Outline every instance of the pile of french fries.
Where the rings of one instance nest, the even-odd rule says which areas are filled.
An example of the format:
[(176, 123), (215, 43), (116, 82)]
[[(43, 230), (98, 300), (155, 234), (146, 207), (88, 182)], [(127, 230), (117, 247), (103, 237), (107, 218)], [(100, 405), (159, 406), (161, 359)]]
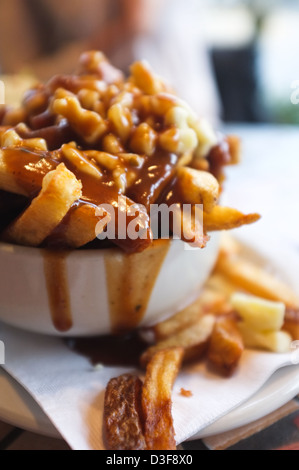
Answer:
[[(239, 243), (229, 237), (223, 237), (217, 265), (197, 300), (184, 310), (153, 327), (154, 343), (148, 347), (140, 357), (140, 364), (145, 370), (145, 378), (143, 383), (138, 377), (127, 375), (112, 380), (108, 385), (105, 398), (104, 424), (107, 446), (110, 450), (125, 449), (172, 450), (176, 448), (171, 409), (171, 398), (174, 381), (183, 366), (205, 358), (218, 374), (231, 376), (239, 365), (245, 348), (253, 348), (271, 352), (284, 353), (291, 351), (291, 342), (299, 340), (299, 298), (285, 283), (270, 274), (263, 268), (244, 258), (244, 251)], [(138, 382), (138, 391), (133, 395), (131, 391), (132, 380)], [(192, 396), (192, 390), (182, 396)], [(113, 407), (110, 406), (114, 396)]]
[[(152, 243), (153, 236), (150, 224), (150, 206), (157, 203), (176, 204), (180, 212), (183, 204), (203, 204), (204, 235), (196, 238), (196, 229), (190, 218), (183, 220), (188, 232), (188, 239), (204, 247), (208, 240), (208, 233), (215, 230), (230, 229), (259, 220), (257, 214), (245, 215), (232, 208), (222, 207), (218, 204), (225, 165), (239, 163), (240, 143), (236, 137), (219, 137), (204, 119), (199, 119), (188, 105), (177, 97), (166, 83), (154, 73), (145, 61), (132, 64), (130, 75), (126, 80), (121, 72), (113, 67), (102, 53), (92, 50), (81, 55), (76, 74), (55, 76), (47, 84), (39, 84), (25, 94), (22, 104), (19, 108), (0, 106), (0, 202), (5, 197), (5, 205), (9, 204), (8, 194), (21, 195), (18, 215), (6, 225), (1, 234), (1, 240), (27, 246), (54, 246), (54, 241), (65, 248), (80, 248), (95, 240), (98, 230), (104, 231), (112, 221), (109, 213), (98, 214), (96, 206), (106, 204), (118, 209), (118, 197), (122, 196), (122, 209), (130, 222), (130, 210), (136, 203), (145, 206), (144, 226), (147, 236), (133, 240), (116, 235), (111, 242), (127, 252), (143, 251)], [(98, 224), (103, 218), (106, 223)]]

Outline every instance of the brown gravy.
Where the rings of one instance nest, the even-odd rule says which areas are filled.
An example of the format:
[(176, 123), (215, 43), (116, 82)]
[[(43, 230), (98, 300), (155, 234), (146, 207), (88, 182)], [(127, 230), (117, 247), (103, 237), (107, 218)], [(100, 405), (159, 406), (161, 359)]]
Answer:
[(141, 253), (129, 254), (125, 254), (118, 251), (111, 252), (107, 255), (105, 260), (111, 324), (111, 329), (113, 333), (121, 333), (134, 330), (138, 327), (145, 313), (154, 287), (158, 276), (170, 246), (169, 240), (158, 240), (149, 248)]
[(9, 172), (14, 178), (15, 184), (22, 190), (23, 194), (29, 197), (34, 197), (40, 190), (42, 186), (42, 182), (45, 175), (56, 167), (58, 163), (54, 159), (50, 158), (48, 152), (30, 150), (25, 148), (14, 148), (12, 149), (6, 149), (3, 152), (3, 156), (5, 164)]
[(136, 333), (125, 336), (107, 336), (88, 338), (84, 338), (68, 339), (65, 341), (68, 347), (79, 354), (88, 358), (93, 365), (102, 364), (106, 366), (127, 366), (138, 367), (140, 357), (148, 345)]
[(149, 212), (150, 208), (150, 205), (156, 203), (159, 197), (174, 177), (175, 175), (178, 158), (176, 154), (169, 153), (161, 151), (157, 151), (151, 158), (146, 161), (143, 167), (139, 170), (137, 179), (129, 189), (128, 193), (128, 197), (140, 204), (144, 205)]
[(53, 324), (56, 329), (61, 332), (67, 332), (72, 328), (73, 324), (71, 310), (70, 293), (67, 272), (66, 259), (69, 253), (60, 251), (49, 251), (43, 251), (45, 277), (48, 294), (49, 304)]
[[(125, 254), (119, 250), (109, 250), (105, 260), (110, 316), (112, 334), (123, 334), (137, 329), (143, 318), (158, 276), (170, 246), (169, 240), (158, 240), (148, 249), (140, 253), (130, 254)], [(61, 332), (68, 332), (73, 325), (70, 296), (71, 295), (68, 281), (66, 261), (67, 257), (70, 252), (45, 250), (43, 253), (45, 277), (52, 320), (54, 327)], [(114, 343), (123, 345), (123, 341), (116, 338)], [(100, 351), (104, 348), (100, 345)], [(91, 342), (94, 346), (96, 341)]]

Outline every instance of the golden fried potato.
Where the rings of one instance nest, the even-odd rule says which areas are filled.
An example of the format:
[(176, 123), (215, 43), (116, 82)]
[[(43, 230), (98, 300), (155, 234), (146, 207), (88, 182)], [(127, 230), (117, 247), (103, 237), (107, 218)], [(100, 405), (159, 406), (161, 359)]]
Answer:
[(203, 312), (200, 297), (193, 303), (184, 309), (168, 319), (155, 325), (153, 328), (156, 340), (161, 341), (177, 333), (183, 329), (191, 325), (197, 321), (203, 314)]
[(49, 173), (44, 177), (41, 192), (32, 202), (26, 211), (6, 229), (3, 235), (5, 241), (16, 243), (27, 246), (39, 246), (61, 222), (75, 201), (79, 199), (82, 194), (81, 190), (82, 186), (73, 173), (68, 170), (64, 164), (60, 164), (57, 169)]
[(228, 144), (231, 158), (230, 164), (232, 165), (236, 165), (240, 163), (241, 159), (241, 141), (239, 137), (232, 135), (226, 136), (226, 140)]
[(288, 307), (295, 307), (299, 306), (299, 301), (298, 297), (291, 288), (275, 277), (267, 272), (262, 268), (239, 257), (229, 257), (220, 255), (216, 264), (215, 272), (223, 275), (237, 287), (254, 295), (270, 300), (283, 302)]
[(28, 196), (28, 192), (22, 186), (18, 184), (14, 175), (10, 172), (5, 159), (5, 151), (0, 149), (0, 189), (6, 191), (10, 193), (26, 196)]
[(242, 250), (242, 246), (241, 245), (230, 233), (231, 232), (224, 232), (221, 234), (220, 247), (220, 253), (223, 255), (231, 256), (240, 254)]
[(142, 382), (138, 377), (127, 374), (119, 377), (111, 379), (106, 388), (104, 403), (104, 426), (106, 445), (108, 450), (146, 450), (146, 443), (142, 428), (141, 411), (142, 389)]
[(291, 335), (293, 340), (298, 341), (299, 339), (299, 309), (289, 309), (289, 307), (286, 311), (285, 317), (285, 321), (283, 326), (283, 330), (287, 332)]
[(244, 350), (244, 346), (242, 336), (238, 328), (236, 320), (230, 315), (226, 315), (217, 318), (212, 334), (209, 345), (208, 354), (209, 361), (220, 370), (229, 375), (233, 372), (239, 363)]
[(179, 372), (183, 356), (183, 348), (178, 347), (160, 351), (154, 354), (149, 363), (146, 370), (146, 374), (142, 394), (142, 409), (144, 420), (145, 438), (148, 450), (176, 450), (175, 434), (173, 426), (171, 394), (174, 382)]
[(43, 177), (52, 169), (54, 169), (50, 163), (43, 158), (45, 153), (39, 149), (33, 150), (31, 148), (24, 146), (24, 148), (0, 149), (0, 189), (11, 193), (30, 197), (35, 194), (41, 189)]
[[(210, 277), (207, 281), (205, 286), (207, 290), (213, 291), (215, 296), (222, 296), (224, 303), (230, 300), (232, 294), (236, 293), (237, 288), (224, 274), (220, 274), (217, 270)], [(221, 312), (221, 305), (216, 311)], [(222, 306), (226, 306), (227, 308), (227, 304)], [(222, 313), (224, 313), (224, 310), (222, 310)], [(220, 300), (221, 302), (221, 297)]]
[(178, 204), (174, 210), (173, 208), (173, 234), (176, 239), (181, 239), (189, 244), (194, 247), (199, 248), (204, 248), (209, 240), (209, 236), (204, 233), (203, 220), (203, 212), (200, 208), (196, 207), (192, 208), (192, 211), (188, 211), (181, 209)]
[(212, 315), (204, 315), (203, 317), (199, 318), (197, 322), (160, 342), (148, 348), (141, 357), (141, 363), (144, 367), (157, 352), (165, 349), (179, 347), (183, 348), (184, 353), (183, 356), (185, 361), (189, 361), (197, 359), (201, 357), (207, 348), (215, 323), (215, 317)]
[(174, 335), (197, 322), (204, 314), (212, 313), (213, 314), (222, 314), (231, 310), (231, 308), (226, 301), (228, 299), (221, 293), (206, 286), (201, 292), (198, 299), (190, 305), (171, 317), (157, 324), (153, 328), (156, 341), (161, 341), (169, 337)]
[(211, 213), (204, 213), (204, 228), (206, 232), (208, 232), (233, 229), (245, 225), (252, 224), (260, 219), (260, 214), (250, 214), (246, 215), (237, 210), (232, 208), (219, 206), (215, 206)]
[(72, 209), (65, 220), (57, 227), (58, 234), (54, 233), (54, 237), (58, 239), (61, 246), (65, 246), (71, 248), (79, 248), (84, 246), (95, 239), (97, 235), (99, 235), (98, 229), (100, 220), (105, 218), (106, 224), (102, 228), (103, 232), (108, 222), (111, 217), (106, 211), (102, 217), (97, 216), (97, 208), (90, 204), (83, 204)]

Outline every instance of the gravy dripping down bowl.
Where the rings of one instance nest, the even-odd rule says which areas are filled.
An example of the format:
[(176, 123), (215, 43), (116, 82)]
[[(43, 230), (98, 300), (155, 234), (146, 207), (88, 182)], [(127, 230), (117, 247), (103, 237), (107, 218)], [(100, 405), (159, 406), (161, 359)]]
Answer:
[(155, 240), (152, 245), (142, 253), (126, 254), (117, 248), (63, 252), (17, 246), (0, 242), (0, 261), (2, 277), (0, 284), (0, 320), (8, 324), (28, 331), (57, 336), (91, 336), (130, 331), (139, 327), (150, 326), (174, 314), (193, 302), (199, 294), (200, 290), (214, 267), (218, 253), (219, 234), (214, 233), (205, 249), (187, 249), (187, 244), (180, 240)]

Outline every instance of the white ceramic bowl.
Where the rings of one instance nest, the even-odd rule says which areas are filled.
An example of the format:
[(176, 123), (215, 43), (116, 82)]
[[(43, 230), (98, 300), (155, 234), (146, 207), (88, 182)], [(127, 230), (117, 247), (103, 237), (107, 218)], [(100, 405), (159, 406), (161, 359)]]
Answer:
[[(190, 250), (186, 249), (186, 244), (178, 240), (171, 241), (166, 249), (161, 245), (166, 241), (156, 241), (145, 255), (134, 255), (130, 260), (117, 249), (76, 251), (72, 252), (63, 260), (58, 262), (60, 273), (55, 274), (55, 266), (45, 251), (33, 248), (27, 248), (0, 243), (0, 320), (8, 324), (27, 330), (52, 335), (75, 336), (88, 336), (112, 333), (118, 320), (129, 316), (127, 310), (134, 304), (139, 321), (133, 318), (127, 323), (133, 327), (140, 321), (140, 326), (149, 326), (175, 313), (195, 300), (196, 296), (214, 266), (218, 251), (218, 235), (214, 233), (205, 249)], [(54, 295), (62, 294), (62, 304), (67, 302), (68, 293), (72, 323), (72, 327), (66, 331), (57, 331), (53, 324), (53, 310), (49, 306), (49, 281), (54, 289)], [(109, 292), (111, 300), (117, 291), (118, 300), (113, 307), (109, 302)], [(141, 318), (142, 308), (141, 303), (148, 295), (149, 299)], [(51, 275), (46, 284), (45, 263)], [(152, 291), (146, 287), (149, 280), (153, 281)], [(69, 287), (68, 292), (62, 285), (66, 280)], [(134, 299), (129, 306), (124, 298)], [(65, 268), (65, 280), (62, 275)], [(153, 265), (152, 256), (156, 259)]]

